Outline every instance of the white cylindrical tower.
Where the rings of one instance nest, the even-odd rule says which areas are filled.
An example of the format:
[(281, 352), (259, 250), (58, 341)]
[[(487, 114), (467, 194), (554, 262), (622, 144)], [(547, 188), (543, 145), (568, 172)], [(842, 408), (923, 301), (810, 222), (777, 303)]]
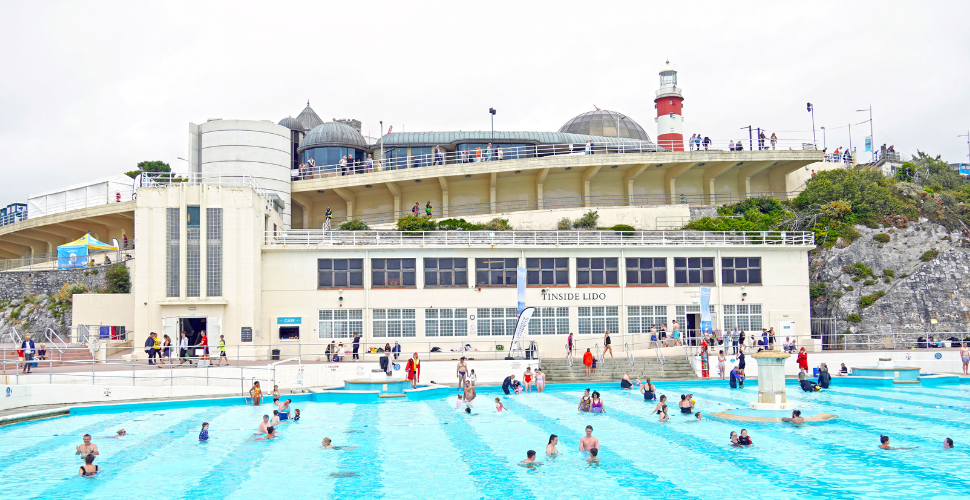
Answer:
[(677, 71), (673, 69), (667, 60), (667, 65), (660, 73), (660, 87), (656, 92), (655, 106), (657, 110), (657, 144), (666, 149), (676, 151), (684, 151), (682, 105), (683, 99), (681, 88), (677, 86)]

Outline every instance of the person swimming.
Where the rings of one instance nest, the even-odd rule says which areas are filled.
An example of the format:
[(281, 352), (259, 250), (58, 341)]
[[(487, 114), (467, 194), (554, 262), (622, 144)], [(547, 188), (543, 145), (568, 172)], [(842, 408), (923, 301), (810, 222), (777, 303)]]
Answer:
[(689, 414), (693, 413), (693, 405), (686, 394), (682, 394), (681, 399), (678, 405), (682, 414)]
[(209, 425), (207, 421), (202, 424), (202, 428), (199, 435), (199, 441), (202, 442), (208, 441), (209, 437), (208, 432)]
[(333, 446), (330, 438), (324, 436), (322, 443), (324, 449), (349, 451), (353, 451), (357, 446)]
[(879, 448), (886, 450), (911, 450), (917, 447), (902, 447), (904, 448), (894, 447), (890, 446), (890, 437), (887, 435), (880, 435), (880, 443)]
[(794, 424), (804, 424), (805, 421), (801, 414), (800, 410), (793, 410), (791, 417), (783, 417), (781, 422), (788, 422)]
[(298, 409), (294, 409), (294, 418), (292, 419), (294, 422), (300, 420), (300, 410)]
[(598, 448), (591, 448), (589, 451), (589, 457), (587, 458), (587, 462), (591, 464), (594, 464), (600, 462), (600, 460), (598, 457)]
[(501, 401), (499, 397), (495, 397), (496, 408), (497, 412), (501, 412), (505, 410), (505, 408)]
[(665, 422), (669, 421), (668, 408), (667, 404), (662, 404), (660, 411), (658, 412), (659, 416), (659, 421), (661, 422)]
[(948, 437), (944, 439), (943, 445), (945, 449), (950, 449), (954, 448), (954, 443), (952, 439)]
[(92, 477), (100, 472), (100, 468), (96, 465), (93, 464), (95, 458), (95, 454), (88, 454), (84, 456), (85, 465), (80, 466), (79, 471), (79, 475), (85, 477)]
[(738, 437), (738, 446), (749, 446), (753, 445), (753, 441), (748, 434), (746, 429), (742, 429), (740, 434)]
[(701, 412), (697, 412), (694, 414), (696, 421), (698, 421), (702, 420), (703, 417)]
[(542, 463), (536, 461), (536, 452), (533, 450), (528, 450), (526, 459), (519, 463), (519, 465), (528, 468), (534, 468)]
[(730, 433), (730, 444), (734, 446), (739, 446), (739, 441), (738, 434), (735, 430)]
[(658, 415), (662, 412), (662, 408), (666, 406), (666, 401), (667, 399), (665, 395), (661, 395), (659, 400), (655, 408), (654, 412)]

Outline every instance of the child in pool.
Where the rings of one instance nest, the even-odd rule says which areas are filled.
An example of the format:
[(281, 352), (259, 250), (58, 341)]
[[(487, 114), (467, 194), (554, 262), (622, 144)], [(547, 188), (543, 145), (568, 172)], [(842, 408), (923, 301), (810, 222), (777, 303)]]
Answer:
[(277, 410), (273, 410), (273, 416), (271, 419), (271, 425), (275, 426), (280, 424), (279, 411)]
[(496, 408), (497, 412), (501, 412), (505, 410), (504, 406), (500, 400), (501, 399), (497, 397), (495, 398)]
[(208, 432), (209, 425), (207, 421), (202, 424), (202, 428), (199, 435), (199, 440), (200, 442), (204, 442), (208, 440), (209, 439)]
[(299, 421), (300, 419), (300, 410), (298, 409), (294, 409), (294, 414), (295, 412), (294, 418), (291, 420), (295, 421)]

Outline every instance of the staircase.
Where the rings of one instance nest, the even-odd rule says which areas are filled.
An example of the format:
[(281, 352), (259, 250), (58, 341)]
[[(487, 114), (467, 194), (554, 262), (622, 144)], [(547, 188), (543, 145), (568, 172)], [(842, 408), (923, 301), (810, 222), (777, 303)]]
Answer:
[(635, 381), (638, 377), (642, 380), (649, 378), (653, 380), (670, 379), (699, 379), (688, 361), (685, 357), (667, 357), (662, 370), (660, 363), (657, 358), (634, 358), (634, 365), (632, 369), (626, 356), (619, 356), (615, 358), (608, 358), (603, 362), (597, 362), (596, 373), (591, 375), (590, 380), (585, 377), (585, 367), (579, 359), (575, 359), (571, 368), (566, 359), (542, 359), (540, 366), (548, 382), (561, 383), (590, 381), (619, 383), (624, 373), (629, 373), (631, 381)]
[[(47, 368), (51, 365), (55, 367), (75, 365), (67, 361), (84, 361), (88, 362), (92, 361), (92, 355), (89, 349), (74, 345), (70, 345), (71, 349), (65, 349), (61, 352), (50, 344), (46, 345), (47, 357), (47, 361), (42, 361), (35, 358), (34, 362), (39, 365), (33, 370), (38, 370), (41, 368)], [(4, 366), (4, 361), (8, 371), (13, 370), (17, 364), (17, 346), (8, 344), (4, 346), (3, 350), (0, 354), (0, 367)]]

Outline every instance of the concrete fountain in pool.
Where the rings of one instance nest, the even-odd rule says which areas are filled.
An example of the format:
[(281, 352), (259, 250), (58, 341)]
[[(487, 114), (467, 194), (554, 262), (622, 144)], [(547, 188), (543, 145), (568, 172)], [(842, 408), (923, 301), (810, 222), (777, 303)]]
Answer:
[(909, 367), (895, 366), (891, 358), (879, 358), (877, 366), (859, 367), (852, 367), (848, 380), (856, 381), (876, 385), (911, 384), (919, 384), (921, 380), (920, 367)]

